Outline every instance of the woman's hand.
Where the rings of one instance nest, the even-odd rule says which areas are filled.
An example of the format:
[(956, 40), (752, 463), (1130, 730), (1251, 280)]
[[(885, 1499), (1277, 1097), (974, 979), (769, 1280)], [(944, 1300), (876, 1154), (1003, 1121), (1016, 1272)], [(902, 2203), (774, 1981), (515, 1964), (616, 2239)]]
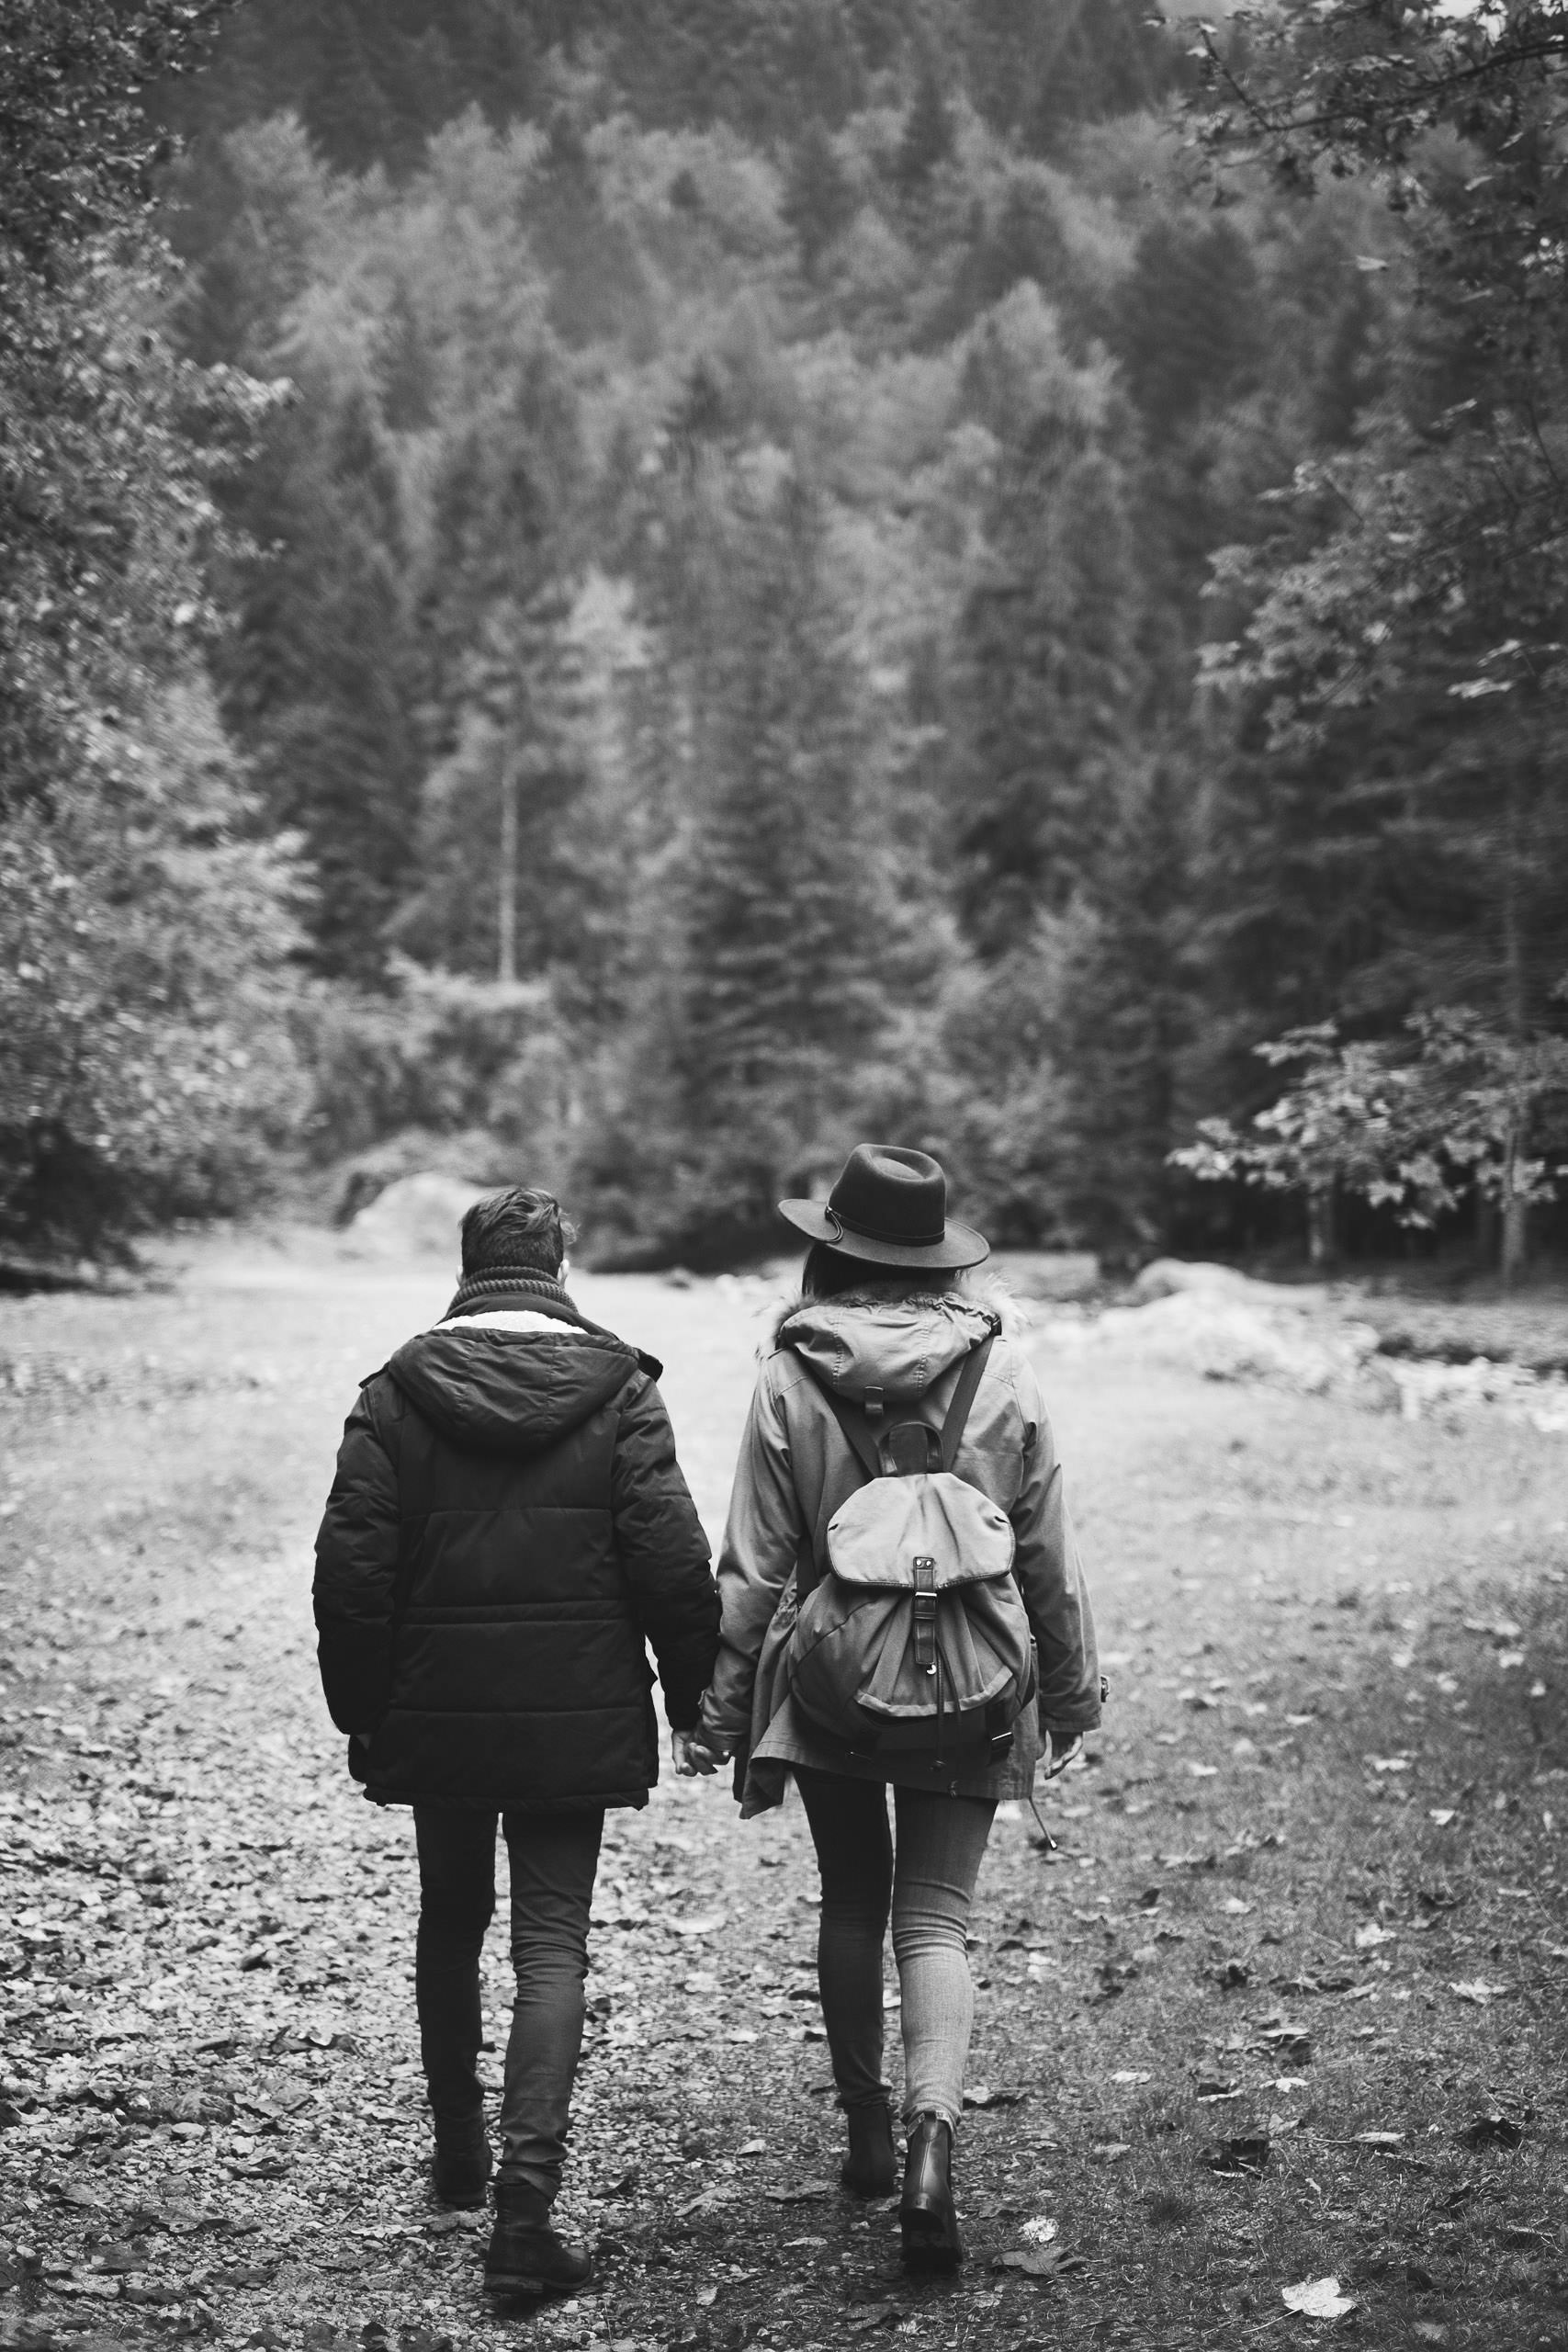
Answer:
[(1074, 1734), (1059, 1750), (1052, 1733), (1045, 1731), (1046, 1747), (1041, 1768), (1043, 1779), (1053, 1780), (1081, 1754), (1084, 1742), (1082, 1733)]
[(728, 1747), (711, 1743), (700, 1729), (690, 1731), (671, 1730), (671, 1757), (677, 1777), (706, 1776), (716, 1772), (731, 1753)]

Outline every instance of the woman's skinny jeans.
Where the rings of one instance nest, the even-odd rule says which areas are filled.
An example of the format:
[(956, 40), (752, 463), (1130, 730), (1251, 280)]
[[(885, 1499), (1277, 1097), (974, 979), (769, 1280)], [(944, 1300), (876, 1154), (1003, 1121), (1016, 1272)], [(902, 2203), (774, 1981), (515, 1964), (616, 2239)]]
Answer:
[(885, 1784), (798, 1767), (795, 1773), (818, 1856), (822, 1887), (818, 1940), (818, 1983), (835, 2081), (844, 2108), (874, 2106), (889, 2096), (883, 2075), (883, 1944), (891, 1911), (894, 1952), (899, 1974), (905, 2069), (904, 2121), (932, 2112), (957, 2127), (975, 2005), (965, 1940), (972, 1897), (995, 1809), (992, 1801), (895, 1786), (896, 1840), (890, 1832)]
[[(512, 1953), (516, 1983), (502, 2099), (500, 2179), (527, 2185), (552, 2202), (560, 2185), (573, 2084), (582, 2037), (590, 1911), (603, 1829), (603, 1810), (558, 1815), (508, 1813), (502, 1817), (510, 1864)], [(420, 1806), (414, 1809), (421, 1888), (415, 1975), (423, 2062), (438, 2147), (478, 2152), (484, 2140), (483, 2101), (477, 2068), (481, 2035), (479, 1959), (494, 1905), (497, 1815), (493, 1813)]]

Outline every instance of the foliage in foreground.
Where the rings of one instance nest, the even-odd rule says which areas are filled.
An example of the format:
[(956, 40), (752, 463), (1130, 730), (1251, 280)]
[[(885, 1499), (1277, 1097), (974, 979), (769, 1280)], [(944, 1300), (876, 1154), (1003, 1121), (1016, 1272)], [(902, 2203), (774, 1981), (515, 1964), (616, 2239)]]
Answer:
[(1465, 1006), (1413, 1016), (1403, 1040), (1340, 1040), (1331, 1024), (1299, 1031), (1256, 1049), (1270, 1067), (1298, 1064), (1303, 1073), (1286, 1093), (1254, 1116), (1245, 1135), (1224, 1119), (1202, 1120), (1198, 1142), (1173, 1154), (1176, 1163), (1204, 1182), (1241, 1182), (1268, 1191), (1299, 1193), (1308, 1201), (1314, 1264), (1333, 1254), (1335, 1198), (1346, 1193), (1393, 1212), (1402, 1225), (1429, 1229), (1470, 1195), (1502, 1221), (1504, 1280), (1517, 1276), (1523, 1261), (1524, 1221), (1530, 1206), (1555, 1202), (1568, 1155), (1568, 1041), (1543, 1032), (1514, 1039)]
[(133, 100), (142, 76), (189, 59), (209, 11), (172, 6), (107, 10), (5, 7), (0, 17), (0, 1237), (81, 1250), (139, 1216), (228, 1201), (245, 1161), (297, 1117), (286, 1017), (296, 888), (288, 841), (256, 839), (241, 772), (214, 707), (201, 648), (215, 625), (206, 565), (220, 527), (210, 480), (255, 427), (269, 397), (234, 370), (200, 368), (177, 355), (163, 331), (167, 261), (145, 225), (152, 140)]

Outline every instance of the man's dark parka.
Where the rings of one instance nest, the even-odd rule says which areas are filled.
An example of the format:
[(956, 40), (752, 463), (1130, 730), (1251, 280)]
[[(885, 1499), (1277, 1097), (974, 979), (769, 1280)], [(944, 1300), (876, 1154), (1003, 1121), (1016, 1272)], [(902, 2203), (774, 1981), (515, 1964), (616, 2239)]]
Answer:
[(654, 1647), (671, 1724), (689, 1729), (716, 1656), (718, 1609), (707, 1544), (680, 1469), (653, 1361), (581, 1317), (558, 1285), (463, 1287), (444, 1322), (410, 1340), (364, 1386), (347, 1422), (318, 1544), (314, 1595), (321, 1668), (330, 1713), (341, 1730), (375, 1736), (350, 1743), (350, 1770), (377, 1802), (547, 1811), (642, 1804), (658, 1776), (658, 1736), (645, 1641)]

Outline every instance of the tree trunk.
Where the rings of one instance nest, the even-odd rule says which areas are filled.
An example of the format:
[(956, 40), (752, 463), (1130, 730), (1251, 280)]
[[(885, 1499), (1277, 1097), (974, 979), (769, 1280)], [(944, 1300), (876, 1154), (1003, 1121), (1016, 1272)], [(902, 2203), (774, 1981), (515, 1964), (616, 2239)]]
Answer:
[(1503, 1289), (1509, 1290), (1525, 1269), (1528, 1247), (1528, 1203), (1517, 1191), (1517, 1171), (1522, 1140), (1517, 1120), (1510, 1120), (1506, 1139), (1501, 1217), (1502, 1237), (1500, 1269)]
[(1328, 1268), (1337, 1255), (1337, 1194), (1336, 1182), (1331, 1178), (1327, 1182), (1315, 1185), (1309, 1190), (1307, 1202), (1309, 1265), (1316, 1272)]
[(1477, 1259), (1483, 1268), (1499, 1259), (1501, 1241), (1500, 1222), (1495, 1203), (1485, 1190), (1477, 1184), (1474, 1190), (1475, 1244)]
[[(1504, 861), (1502, 907), (1505, 1010), (1509, 1037), (1516, 1049), (1524, 1046), (1529, 1012), (1521, 902), (1522, 843), (1517, 776), (1510, 763), (1506, 813), (1506, 834)], [(1528, 1239), (1528, 1205), (1517, 1192), (1517, 1169), (1528, 1145), (1529, 1104), (1517, 1100), (1511, 1107), (1505, 1136), (1501, 1218), (1502, 1232), (1500, 1271), (1503, 1288), (1509, 1289), (1525, 1268)]]
[(503, 983), (513, 983), (516, 977), (516, 875), (518, 822), (516, 759), (509, 748), (504, 760), (502, 775), (502, 791), (498, 920), (498, 979)]

